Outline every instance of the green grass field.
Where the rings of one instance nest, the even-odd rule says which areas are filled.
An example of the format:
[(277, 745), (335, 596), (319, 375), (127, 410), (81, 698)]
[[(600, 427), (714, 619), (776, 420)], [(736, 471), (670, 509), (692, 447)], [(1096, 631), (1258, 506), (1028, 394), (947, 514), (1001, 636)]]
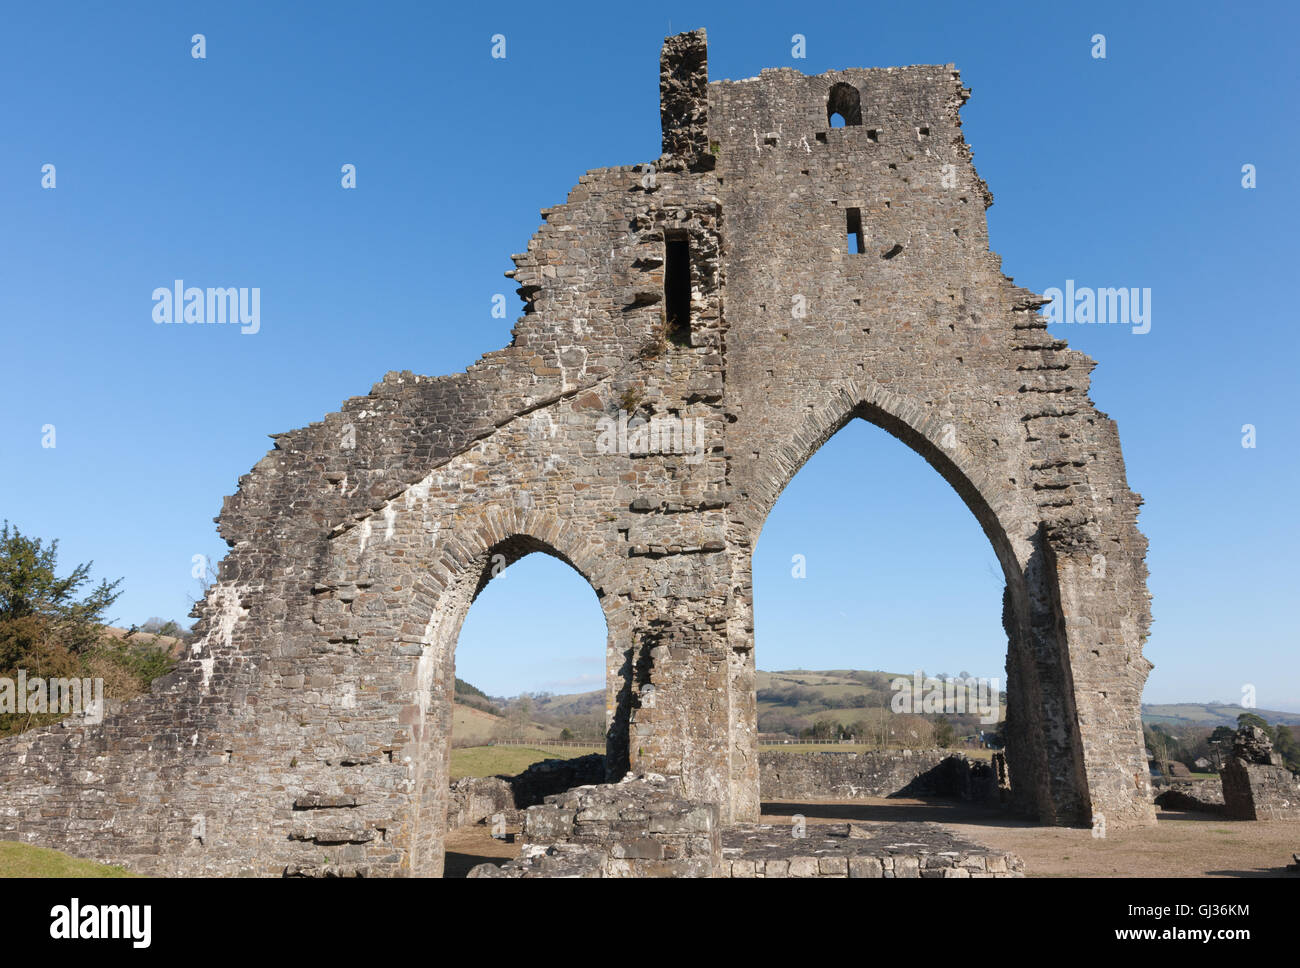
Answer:
[(566, 759), (604, 751), (602, 747), (575, 747), (569, 746), (548, 748), (540, 745), (535, 747), (485, 746), (456, 748), (452, 750), (450, 768), (451, 780), (467, 777), (483, 777), (499, 775), (516, 775), (536, 763), (550, 758)]
[[(456, 748), (452, 750), (450, 769), (452, 780), (468, 777), (483, 777), (499, 775), (516, 775), (534, 764), (550, 758), (567, 759), (589, 754), (605, 752), (602, 747), (550, 747), (540, 744), (536, 746), (484, 746)], [(858, 744), (773, 744), (760, 746), (760, 750), (779, 750), (805, 753), (822, 752), (860, 753), (876, 748)], [(967, 758), (989, 760), (993, 752), (986, 749), (954, 749), (950, 752), (966, 754)]]
[(0, 841), (0, 878), (53, 878), (62, 877), (85, 878), (120, 878), (137, 876), (119, 867), (99, 864), (94, 862), (71, 857), (58, 851), (10, 841)]

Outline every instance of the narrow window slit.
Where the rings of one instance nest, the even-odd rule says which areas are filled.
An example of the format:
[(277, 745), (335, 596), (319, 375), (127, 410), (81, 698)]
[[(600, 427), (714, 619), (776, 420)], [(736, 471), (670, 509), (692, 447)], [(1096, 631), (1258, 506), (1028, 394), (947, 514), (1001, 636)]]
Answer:
[(848, 252), (852, 254), (862, 254), (865, 250), (860, 208), (847, 208), (846, 212)]
[(666, 335), (674, 343), (689, 345), (691, 332), (690, 304), (691, 300), (690, 251), (687, 233), (682, 230), (665, 230), (665, 263), (664, 282)]

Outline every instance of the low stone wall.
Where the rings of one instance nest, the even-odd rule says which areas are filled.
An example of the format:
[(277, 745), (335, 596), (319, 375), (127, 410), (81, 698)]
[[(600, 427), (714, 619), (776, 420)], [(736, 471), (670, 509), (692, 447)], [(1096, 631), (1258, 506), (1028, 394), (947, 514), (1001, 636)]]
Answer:
[(507, 824), (517, 824), (520, 819), (520, 810), (516, 805), (514, 792), (507, 777), (494, 776), (490, 777), (465, 777), (450, 784), (447, 819), (448, 831), (483, 822), (490, 822), (494, 816), (503, 815)]
[(678, 796), (681, 781), (653, 774), (627, 778), (622, 783), (580, 787), (552, 797), (526, 810), (521, 855), (504, 865), (482, 864), (470, 870), (469, 877), (712, 877), (722, 864), (719, 812), (717, 805), (694, 803)]
[(1256, 726), (1244, 725), (1234, 734), (1232, 754), (1228, 759), (1221, 774), (1225, 813), (1231, 819), (1254, 820), (1300, 820), (1300, 782), (1283, 764), (1282, 757), (1275, 751), (1268, 735)]
[(469, 777), (453, 782), (450, 787), (447, 823), (448, 830), (487, 821), (500, 813), (510, 825), (520, 822), (522, 812), (529, 807), (543, 802), (546, 797), (580, 786), (603, 783), (606, 779), (605, 755), (597, 753), (570, 759), (549, 759), (533, 765), (516, 776)]
[(1196, 811), (1221, 815), (1225, 811), (1221, 780), (1217, 777), (1212, 779), (1175, 779), (1162, 782), (1153, 787), (1154, 801), (1162, 809)]
[(760, 795), (763, 799), (797, 800), (906, 796), (945, 796), (974, 801), (993, 800), (998, 796), (998, 781), (991, 765), (948, 750), (893, 750), (858, 752), (826, 752), (764, 751), (759, 753)]
[(1226, 763), (1222, 773), (1222, 784), (1226, 816), (1232, 819), (1255, 820), (1300, 820), (1300, 783), (1290, 771), (1279, 765), (1248, 763), (1234, 757)]
[(974, 878), (1022, 876), (1024, 865), (1017, 856), (960, 839), (937, 823), (854, 823), (803, 826), (744, 824), (721, 830), (717, 806), (691, 802), (680, 797), (680, 780), (651, 774), (616, 784), (583, 787), (552, 797), (526, 811), (524, 841), (519, 857), (503, 865), (481, 864), (469, 872), (469, 878), (576, 877), (857, 878)]
[(713, 876), (737, 878), (872, 878), (876, 879), (1003, 878), (1024, 876), (1024, 862), (1012, 853), (995, 850), (955, 837), (938, 824), (920, 822), (808, 825), (802, 837), (794, 838), (790, 826), (745, 824), (726, 830), (723, 836), (723, 862)]

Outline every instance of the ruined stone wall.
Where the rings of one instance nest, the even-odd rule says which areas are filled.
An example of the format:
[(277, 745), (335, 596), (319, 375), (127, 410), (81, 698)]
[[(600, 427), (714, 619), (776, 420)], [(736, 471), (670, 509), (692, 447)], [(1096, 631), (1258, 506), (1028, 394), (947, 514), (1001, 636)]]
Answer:
[[(1137, 703), (1150, 664), (1140, 654), (1148, 623), (1144, 554), (1114, 426), (1086, 397), (1092, 361), (1047, 335), (1036, 295), (1011, 284), (988, 249), (984, 210), (990, 199), (961, 136), (958, 109), (967, 95), (951, 66), (845, 71), (811, 77), (784, 68), (742, 81), (708, 82), (704, 32), (699, 31), (666, 42), (661, 64), (663, 158), (584, 174), (564, 204), (551, 208), (511, 272), (527, 305), (509, 345), (452, 377), (394, 373), (319, 422), (281, 435), (222, 508), (218, 529), (231, 548), (200, 611), (199, 640), (174, 674), (99, 726), (54, 726), (0, 744), (0, 834), (157, 874), (440, 874), (446, 821), (455, 643), (468, 606), (501, 564), (538, 551), (563, 559), (593, 585), (607, 620), (607, 768), (670, 775), (685, 798), (717, 805), (721, 822), (757, 817), (759, 789), (750, 558), (767, 514), (789, 479), (828, 437), (855, 416), (875, 422), (923, 455), (961, 495), (986, 531), (1007, 575), (1008, 761), (1019, 805), (1049, 823), (1080, 822), (1101, 811), (1112, 826), (1153, 821)], [(670, 319), (665, 287), (669, 241), (688, 249), (689, 323)], [(665, 445), (619, 430), (635, 418), (676, 421), (680, 436)], [(859, 209), (866, 252), (846, 252), (846, 208)], [(830, 105), (862, 122), (832, 130)]]
[(1246, 724), (1239, 728), (1234, 736), (1232, 754), (1228, 758), (1221, 773), (1224, 813), (1230, 819), (1251, 820), (1300, 820), (1300, 780), (1285, 767), (1280, 754), (1275, 751), (1267, 734), (1259, 727)]
[(1219, 778), (1207, 779), (1188, 779), (1172, 779), (1153, 785), (1154, 803), (1163, 809), (1196, 811), (1221, 814), (1225, 811), (1222, 785)]
[(470, 871), (469, 877), (712, 877), (722, 864), (721, 826), (717, 804), (694, 802), (672, 794), (680, 782), (655, 774), (628, 777), (618, 784), (580, 787), (551, 797), (526, 811), (520, 858), (501, 866), (482, 864)]
[(1283, 766), (1245, 763), (1234, 759), (1225, 764), (1222, 774), (1222, 784), (1225, 815), (1230, 819), (1300, 821), (1300, 781)]
[[(1104, 811), (1111, 823), (1147, 823), (1152, 817), (1137, 705), (1150, 664), (1140, 654), (1149, 621), (1145, 583), (1145, 541), (1134, 525), (1139, 499), (1127, 489), (1115, 426), (1087, 398), (1091, 360), (1050, 336), (1036, 311), (1043, 299), (1013, 284), (989, 249), (985, 211), (993, 198), (972, 165), (958, 111), (968, 95), (951, 65), (841, 71), (810, 77), (790, 69), (765, 70), (758, 78), (709, 85), (709, 136), (717, 151), (723, 213), (727, 381), (730, 552), (737, 595), (731, 628), (737, 699), (749, 702), (754, 667), (750, 558), (764, 521), (785, 485), (823, 442), (855, 416), (874, 422), (918, 451), (960, 494), (985, 529), (1007, 578), (1008, 758), (1019, 805), (1053, 822), (1077, 822)], [(734, 775), (754, 770), (755, 736), (747, 730), (736, 738)], [(865, 252), (848, 251), (849, 210), (857, 210)], [(828, 115), (834, 106), (854, 125), (832, 128)], [(748, 706), (735, 714), (748, 727), (755, 717)]]
[(759, 755), (761, 796), (765, 799), (808, 800), (931, 795), (983, 801), (997, 798), (997, 786), (992, 768), (986, 763), (971, 760), (947, 750), (896, 750), (853, 752), (824, 752), (762, 751)]
[(452, 783), (450, 787), (447, 820), (447, 831), (486, 821), (499, 814), (509, 823), (517, 822), (528, 807), (542, 803), (546, 797), (564, 792), (575, 787), (603, 783), (608, 775), (603, 754), (589, 754), (580, 758), (542, 760), (515, 776), (467, 777)]
[(674, 780), (652, 774), (611, 785), (580, 787), (526, 810), (523, 845), (518, 857), (501, 865), (482, 863), (469, 872), (471, 878), (582, 877), (587, 878), (660, 877), (763, 878), (972, 878), (1023, 876), (1024, 864), (1016, 855), (967, 842), (933, 823), (765, 824), (744, 823), (722, 828), (716, 805), (694, 803), (673, 795)]

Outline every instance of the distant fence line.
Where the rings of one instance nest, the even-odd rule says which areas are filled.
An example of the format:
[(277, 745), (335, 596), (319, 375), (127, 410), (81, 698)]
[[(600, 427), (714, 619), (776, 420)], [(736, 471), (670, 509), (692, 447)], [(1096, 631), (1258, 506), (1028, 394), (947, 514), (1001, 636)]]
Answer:
[(580, 741), (524, 741), (518, 742), (510, 741), (490, 740), (483, 745), (498, 747), (533, 748), (585, 748), (590, 749), (604, 746), (604, 740), (595, 740), (586, 742)]
[[(872, 750), (911, 749), (929, 749), (934, 747), (913, 747), (888, 745), (882, 746), (870, 743), (862, 743), (849, 740), (831, 740), (827, 741), (807, 740), (792, 740), (790, 741), (760, 741), (758, 745), (768, 747), (833, 746), (861, 747)], [(605, 745), (603, 740), (583, 741), (512, 741), (490, 740), (481, 745), (496, 747), (521, 748), (573, 748), (598, 749)], [(966, 746), (953, 746), (948, 748), (955, 752), (960, 752), (982, 748)]]

